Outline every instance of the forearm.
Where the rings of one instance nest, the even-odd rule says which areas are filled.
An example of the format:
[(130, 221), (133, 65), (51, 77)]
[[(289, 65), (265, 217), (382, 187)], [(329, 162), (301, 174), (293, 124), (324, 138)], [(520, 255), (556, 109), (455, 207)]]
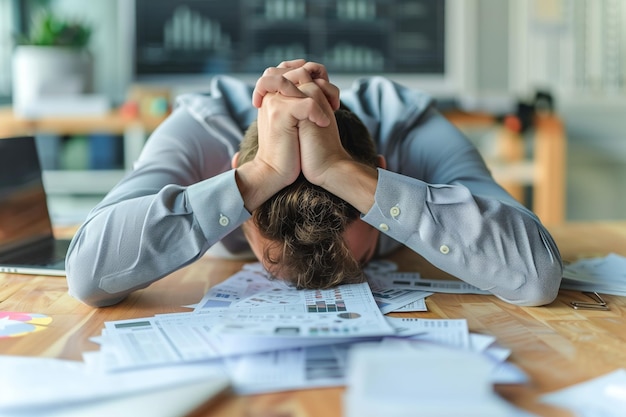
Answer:
[(251, 213), (285, 186), (290, 184), (285, 181), (283, 176), (275, 174), (277, 172), (257, 161), (253, 161), (245, 163), (238, 167), (235, 171), (235, 177), (238, 189), (242, 197), (245, 208)]
[[(117, 302), (133, 290), (144, 287), (200, 257), (208, 248), (235, 229), (249, 216), (243, 205), (233, 170), (229, 171), (230, 160), (239, 144), (242, 131), (256, 115), (256, 110), (251, 107), (246, 111), (252, 89), (233, 79), (217, 77), (211, 81), (211, 88), (215, 95), (185, 95), (178, 98), (176, 109), (150, 136), (132, 170), (103, 200), (90, 214), (84, 225), (79, 229), (69, 250), (67, 264), (68, 283), (71, 294), (89, 304), (105, 305)], [(234, 108), (239, 109), (236, 117), (228, 112)]]
[(513, 207), (496, 200), (474, 196), (464, 186), (446, 185), (442, 186), (430, 185), (418, 180), (386, 171), (380, 171), (376, 202), (362, 219), (421, 255), (435, 266), (473, 285), (486, 290), (509, 302), (522, 305), (538, 305), (550, 303), (557, 293), (561, 278), (562, 266), (558, 250), (549, 234), (532, 214), (518, 207)]
[(346, 160), (336, 164), (330, 169), (325, 182), (321, 184), (322, 188), (346, 201), (362, 213), (367, 213), (371, 208), (375, 201), (375, 196), (378, 180), (378, 173), (376, 169), (351, 160)]
[(237, 192), (232, 171), (188, 187), (166, 186), (156, 194), (137, 197), (98, 208), (78, 231), (68, 252), (67, 263), (67, 277), (70, 294), (88, 304), (98, 306), (114, 304), (133, 291), (142, 288), (197, 259), (211, 246), (240, 225), (248, 217)]

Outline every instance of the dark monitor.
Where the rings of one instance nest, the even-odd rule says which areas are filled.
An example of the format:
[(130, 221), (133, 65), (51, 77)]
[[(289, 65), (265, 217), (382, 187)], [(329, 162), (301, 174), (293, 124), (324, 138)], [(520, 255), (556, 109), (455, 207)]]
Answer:
[(38, 241), (51, 238), (53, 233), (48, 210), (46, 195), (42, 179), (42, 175), (34, 137), (16, 137), (14, 138), (0, 139), (0, 253), (9, 250), (34, 243)]

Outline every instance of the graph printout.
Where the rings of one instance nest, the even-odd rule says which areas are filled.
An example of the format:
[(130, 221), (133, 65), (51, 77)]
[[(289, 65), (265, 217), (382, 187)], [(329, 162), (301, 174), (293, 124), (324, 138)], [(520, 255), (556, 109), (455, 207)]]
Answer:
[(176, 313), (145, 318), (121, 320), (105, 322), (106, 335), (103, 350), (107, 347), (112, 354), (114, 360), (108, 359), (105, 365), (108, 371), (136, 367), (154, 366), (213, 359), (221, 357), (219, 337), (211, 334), (211, 327), (221, 319), (222, 309), (216, 309), (210, 312), (196, 313)]
[(240, 301), (258, 293), (267, 290), (280, 288), (284, 289), (291, 288), (285, 282), (278, 280), (270, 280), (268, 275), (259, 263), (247, 264), (244, 269), (238, 272), (222, 282), (209, 289), (202, 299), (197, 305), (194, 310), (196, 312), (218, 308), (227, 308)]
[(34, 313), (26, 313), (10, 311), (0, 311), (0, 339), (16, 337), (25, 335), (34, 332), (45, 330), (52, 321), (51, 317), (42, 314)]
[(429, 279), (424, 279), (419, 273), (403, 272), (390, 272), (388, 273), (373, 274), (368, 277), (370, 282), (380, 286), (389, 286), (396, 289), (410, 289), (438, 293), (473, 294), (490, 294), (490, 291), (482, 290), (470, 284), (457, 280)]
[(391, 335), (394, 331), (385, 320), (374, 299), (367, 283), (343, 285), (325, 290), (296, 290), (292, 288), (274, 288), (266, 290), (232, 304), (226, 311), (222, 322), (216, 326), (215, 331), (222, 334), (300, 338), (348, 338)]

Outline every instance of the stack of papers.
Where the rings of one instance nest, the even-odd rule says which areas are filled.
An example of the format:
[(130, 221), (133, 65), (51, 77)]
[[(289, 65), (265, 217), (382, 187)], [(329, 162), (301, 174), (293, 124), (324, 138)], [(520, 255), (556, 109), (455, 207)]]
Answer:
[(472, 352), (424, 345), (411, 344), (404, 340), (394, 340), (389, 343), (373, 345), (362, 344), (354, 348), (349, 358), (347, 377), (347, 389), (344, 396), (344, 409), (346, 417), (399, 417), (424, 415), (429, 417), (468, 416), (484, 417), (519, 416), (528, 416), (522, 411), (517, 409), (494, 393), (490, 377), (492, 370), (491, 364), (484, 357)]
[(626, 258), (611, 252), (607, 257), (583, 259), (565, 266), (563, 273), (563, 279), (560, 288), (588, 292), (596, 292), (604, 294), (609, 294), (626, 296)]
[[(156, 315), (151, 317), (106, 322), (101, 334), (91, 340), (100, 345), (100, 349), (83, 354), (84, 363), (76, 364), (73, 373), (81, 373), (85, 377), (71, 378), (83, 388), (93, 387), (92, 391), (68, 390), (64, 384), (45, 384), (49, 399), (58, 394), (59, 401), (70, 405), (123, 394), (101, 390), (100, 386), (125, 387), (124, 379), (129, 378), (134, 388), (123, 395), (135, 395), (160, 389), (152, 385), (158, 380), (165, 387), (197, 382), (205, 384), (202, 389), (223, 387), (225, 379), (236, 394), (253, 394), (319, 387), (344, 386), (347, 382), (347, 364), (352, 351), (364, 343), (385, 349), (391, 343), (403, 343), (464, 351), (480, 356), (486, 365), (489, 383), (525, 383), (527, 376), (506, 361), (511, 351), (498, 347), (494, 337), (470, 333), (465, 319), (429, 319), (386, 317), (386, 313), (396, 311), (426, 311), (425, 298), (433, 293), (413, 288), (400, 288), (384, 276), (396, 273), (392, 263), (372, 264), (367, 271), (368, 282), (340, 286), (326, 290), (297, 290), (279, 280), (270, 280), (260, 264), (250, 264), (223, 282), (211, 288), (189, 312)], [(14, 389), (43, 386), (39, 381), (48, 381), (57, 376), (56, 365), (44, 366), (33, 364), (34, 373), (27, 373), (14, 385)], [(10, 400), (0, 394), (0, 415), (7, 410), (28, 410), (31, 405), (26, 398), (15, 397)], [(171, 370), (174, 376), (146, 377), (146, 373)], [(0, 386), (11, 383), (0, 376)], [(35, 373), (55, 372), (38, 378)], [(197, 370), (207, 378), (198, 378)], [(11, 357), (0, 359), (11, 362)]]
[(494, 382), (523, 382), (527, 379), (516, 367), (503, 365), (510, 352), (499, 348), (492, 337), (469, 334), (466, 319), (426, 319), (384, 317), (385, 312), (426, 310), (424, 299), (433, 293), (414, 289), (400, 288), (382, 278), (392, 272), (393, 265), (388, 263), (374, 264), (367, 271), (369, 282), (339, 286), (328, 290), (296, 290), (282, 281), (270, 280), (259, 263), (245, 265), (242, 270), (209, 290), (190, 312), (158, 315), (146, 318), (106, 322), (101, 335), (93, 340), (101, 345), (100, 351), (84, 357), (92, 367), (109, 372), (127, 371), (140, 368), (207, 361), (222, 364), (230, 377), (234, 391), (240, 394), (252, 394), (285, 390), (345, 385), (345, 364), (350, 350), (360, 342), (381, 343), (387, 340), (401, 338), (417, 343), (443, 345), (484, 354), (492, 363)]

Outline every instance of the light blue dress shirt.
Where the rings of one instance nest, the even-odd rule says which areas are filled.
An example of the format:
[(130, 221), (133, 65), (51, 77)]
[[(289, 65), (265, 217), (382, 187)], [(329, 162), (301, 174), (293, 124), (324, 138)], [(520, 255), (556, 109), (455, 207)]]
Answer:
[[(341, 100), (362, 119), (372, 136), (379, 151), (387, 159), (387, 169), (380, 169), (374, 205), (361, 219), (382, 231), (378, 245), (378, 255), (383, 255), (405, 244), (440, 269), (512, 303), (523, 305), (541, 305), (549, 303), (556, 297), (561, 279), (562, 265), (559, 252), (551, 236), (533, 213), (515, 200), (494, 181), (475, 147), (435, 109), (431, 98), (424, 93), (403, 87), (383, 77), (357, 79), (351, 88), (341, 92)], [(251, 253), (239, 226), (251, 216), (245, 208), (231, 168), (231, 157), (237, 151), (245, 130), (256, 117), (258, 111), (251, 104), (252, 86), (232, 77), (220, 76), (212, 79), (209, 94), (185, 94), (177, 99), (175, 110), (151, 135), (133, 169), (92, 211), (73, 239), (66, 261), (69, 294), (93, 306), (109, 305), (196, 260), (210, 250), (234, 256)]]

